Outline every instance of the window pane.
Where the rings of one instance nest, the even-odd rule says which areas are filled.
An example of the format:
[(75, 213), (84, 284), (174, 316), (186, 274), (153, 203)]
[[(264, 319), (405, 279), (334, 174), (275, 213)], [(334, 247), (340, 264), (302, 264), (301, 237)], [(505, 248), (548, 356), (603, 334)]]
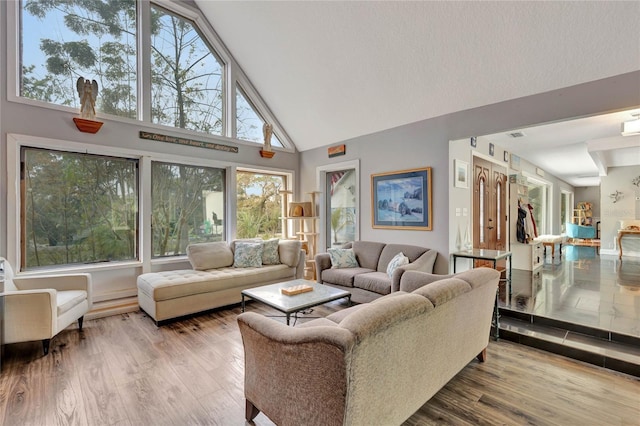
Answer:
[(282, 236), (282, 216), (281, 197), (279, 191), (287, 188), (285, 176), (242, 171), (237, 171), (237, 238), (246, 238), (260, 237), (264, 239)]
[(151, 116), (152, 122), (180, 128), (194, 130), (217, 135), (221, 135), (223, 131), (223, 76), (223, 66), (210, 47), (192, 23), (157, 7), (152, 7), (151, 38), (151, 67), (152, 71), (151, 100)]
[(186, 254), (186, 247), (191, 243), (218, 241), (224, 240), (225, 186), (225, 171), (220, 169), (156, 162), (152, 162), (152, 236), (153, 256), (156, 257)]
[(33, 0), (22, 2), (21, 23), (20, 96), (56, 104), (80, 108), (80, 101), (75, 84), (79, 77), (97, 81), (99, 86), (96, 108), (97, 112), (133, 118), (137, 117), (136, 96), (137, 73), (136, 64), (136, 5), (134, 0), (110, 1), (80, 0)]
[[(265, 122), (263, 118), (258, 113), (241, 89), (237, 86), (236, 91), (236, 135), (238, 139), (262, 143), (264, 142), (263, 126)], [(274, 133), (271, 139), (271, 146), (283, 147), (281, 142)]]
[(137, 229), (138, 217), (137, 160), (30, 148), (22, 148), (22, 159), (24, 163), (23, 186), (21, 193), (21, 204), (24, 208), (21, 225), (24, 232), (21, 244), (25, 249), (24, 267), (28, 269), (41, 266), (128, 260), (137, 259), (138, 234)]
[(328, 233), (327, 237), (328, 247), (339, 247), (348, 242), (355, 240), (356, 223), (357, 217), (355, 193), (357, 183), (355, 179), (355, 169), (326, 172), (326, 193), (329, 194), (328, 201), (328, 218), (327, 229)]

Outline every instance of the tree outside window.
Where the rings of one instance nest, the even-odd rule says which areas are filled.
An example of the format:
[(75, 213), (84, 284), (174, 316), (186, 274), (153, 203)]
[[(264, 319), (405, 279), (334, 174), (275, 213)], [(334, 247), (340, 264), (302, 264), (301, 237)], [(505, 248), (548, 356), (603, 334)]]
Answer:
[(131, 260), (138, 259), (138, 231), (137, 227), (138, 197), (137, 185), (138, 173), (137, 160), (23, 147), (21, 152), (24, 169), (22, 180), (21, 203), (23, 208), (21, 227), (24, 231), (21, 242), (25, 255), (22, 260), (22, 268), (27, 269), (45, 266)]
[(221, 169), (157, 162), (152, 162), (152, 244), (154, 257), (181, 255), (186, 254), (186, 247), (192, 243), (219, 241), (224, 240), (225, 230), (224, 216), (225, 212), (225, 171)]
[(286, 189), (286, 177), (281, 175), (269, 174), (244, 171), (238, 171), (236, 176), (237, 180), (237, 238), (250, 238), (259, 237), (265, 239), (282, 236), (282, 211), (280, 190)]
[(109, 114), (132, 118), (137, 117), (137, 96), (136, 2), (132, 0), (113, 1), (67, 0), (63, 1), (41, 0), (31, 0), (22, 2), (21, 17), (21, 39), (20, 96), (51, 103), (79, 108), (79, 99), (75, 83), (79, 77), (98, 80), (100, 92), (97, 102), (97, 110)]

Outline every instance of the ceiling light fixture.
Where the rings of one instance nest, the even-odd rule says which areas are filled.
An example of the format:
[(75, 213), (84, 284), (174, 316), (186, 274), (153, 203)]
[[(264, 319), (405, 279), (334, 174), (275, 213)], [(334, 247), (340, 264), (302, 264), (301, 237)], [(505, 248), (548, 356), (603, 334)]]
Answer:
[(634, 114), (635, 120), (624, 122), (622, 124), (622, 130), (621, 132), (622, 136), (640, 135), (640, 114)]

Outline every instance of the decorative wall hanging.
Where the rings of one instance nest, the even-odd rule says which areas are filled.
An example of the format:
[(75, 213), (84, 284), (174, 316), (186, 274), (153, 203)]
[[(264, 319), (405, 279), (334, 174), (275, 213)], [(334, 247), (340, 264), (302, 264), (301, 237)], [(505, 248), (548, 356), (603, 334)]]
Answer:
[(454, 187), (461, 188), (468, 188), (468, 170), (469, 164), (466, 162), (461, 160), (455, 159), (454, 162)]
[(92, 133), (97, 133), (102, 126), (103, 122), (95, 120), (95, 104), (98, 93), (98, 84), (96, 80), (91, 81), (80, 76), (76, 82), (76, 86), (80, 100), (80, 117), (74, 117), (73, 120), (79, 130), (83, 132)]
[(640, 176), (637, 177), (632, 180), (632, 184), (636, 186), (640, 187)]
[(613, 203), (615, 203), (621, 199), (623, 197), (623, 193), (619, 191), (616, 190), (615, 192), (610, 194), (609, 196), (612, 200)]
[(493, 143), (490, 143), (489, 146), (489, 154), (492, 156), (494, 156), (495, 152), (495, 147)]
[(338, 156), (345, 155), (346, 153), (346, 146), (344, 144), (337, 146), (328, 148), (328, 157), (330, 158)]
[(163, 134), (140, 131), (139, 134), (139, 138), (157, 141), (191, 146), (210, 149), (234, 153), (238, 153), (238, 147), (214, 143), (207, 142), (184, 138), (175, 137)]
[(371, 174), (372, 210), (372, 228), (418, 230), (432, 230), (432, 189), (431, 167), (422, 168), (376, 174)]
[(471, 137), (470, 139), (470, 143), (471, 147), (477, 147), (477, 138), (475, 137)]

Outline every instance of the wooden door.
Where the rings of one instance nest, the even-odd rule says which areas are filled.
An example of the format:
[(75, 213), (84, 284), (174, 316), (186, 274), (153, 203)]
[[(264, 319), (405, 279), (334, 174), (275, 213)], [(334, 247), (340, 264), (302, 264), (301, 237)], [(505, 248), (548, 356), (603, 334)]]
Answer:
[(507, 225), (508, 221), (507, 200), (507, 176), (505, 167), (480, 158), (474, 157), (473, 164), (474, 175), (473, 182), (474, 187), (473, 206), (473, 247), (485, 249), (506, 250), (507, 246)]

